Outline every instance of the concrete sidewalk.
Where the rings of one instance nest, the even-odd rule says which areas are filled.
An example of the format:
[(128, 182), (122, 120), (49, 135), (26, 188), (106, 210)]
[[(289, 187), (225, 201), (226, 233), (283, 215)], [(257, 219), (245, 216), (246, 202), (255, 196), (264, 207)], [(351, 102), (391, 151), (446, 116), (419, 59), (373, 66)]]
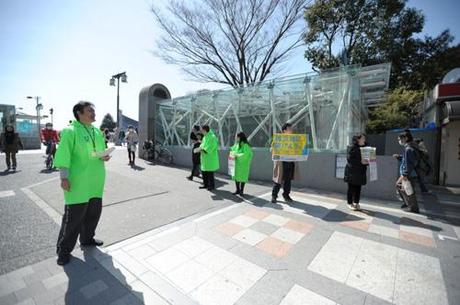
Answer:
[(349, 211), (343, 204), (343, 200), (315, 193), (297, 192), (293, 194), (294, 203), (269, 203), (270, 194), (266, 192), (248, 200), (186, 218), (100, 249), (76, 250), (71, 263), (64, 268), (56, 266), (53, 259), (20, 269), (0, 277), (0, 304), (193, 304), (214, 305), (231, 304), (244, 305), (391, 304), (460, 304), (460, 286), (458, 282), (460, 245), (457, 234), (458, 228), (447, 223), (424, 216), (405, 213), (387, 206), (365, 205), (362, 212)]

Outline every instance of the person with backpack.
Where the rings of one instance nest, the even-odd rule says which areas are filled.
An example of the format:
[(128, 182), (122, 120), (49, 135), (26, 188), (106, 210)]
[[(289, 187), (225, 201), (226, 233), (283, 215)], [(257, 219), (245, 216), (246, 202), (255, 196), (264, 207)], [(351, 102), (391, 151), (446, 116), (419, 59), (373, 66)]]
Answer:
[(412, 135), (409, 131), (405, 131), (398, 136), (399, 145), (404, 146), (404, 151), (401, 157), (400, 172), (400, 176), (396, 182), (396, 187), (397, 191), (400, 195), (404, 203), (401, 207), (403, 210), (408, 212), (419, 213), (419, 209), (416, 196), (413, 187), (413, 177), (412, 175), (415, 171), (416, 166), (419, 161), (419, 158), (417, 150), (417, 146), (413, 139)]

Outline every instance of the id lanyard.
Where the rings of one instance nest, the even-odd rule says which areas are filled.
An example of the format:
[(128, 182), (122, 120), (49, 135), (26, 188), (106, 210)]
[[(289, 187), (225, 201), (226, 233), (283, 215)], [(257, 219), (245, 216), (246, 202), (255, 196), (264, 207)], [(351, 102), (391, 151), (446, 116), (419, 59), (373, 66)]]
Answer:
[(92, 134), (91, 136), (91, 134), (86, 126), (84, 126), (84, 127), (90, 138), (92, 142), (93, 146), (93, 154), (96, 153), (96, 147), (95, 138), (94, 129), (92, 129), (93, 136)]

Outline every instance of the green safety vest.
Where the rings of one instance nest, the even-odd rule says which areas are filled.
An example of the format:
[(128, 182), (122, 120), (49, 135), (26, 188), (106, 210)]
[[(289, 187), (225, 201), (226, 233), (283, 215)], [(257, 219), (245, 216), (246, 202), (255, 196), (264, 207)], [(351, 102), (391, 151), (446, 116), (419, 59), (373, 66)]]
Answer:
[(86, 126), (78, 121), (73, 121), (69, 126), (62, 130), (61, 135), (61, 139), (55, 155), (54, 164), (56, 168), (67, 168), (69, 172), (70, 191), (64, 191), (65, 202), (67, 205), (88, 203), (91, 198), (102, 198), (105, 180), (105, 166), (104, 161), (97, 157), (93, 156), (93, 152), (101, 152), (105, 150), (105, 142), (101, 131), (93, 126)]
[(230, 151), (241, 156), (235, 157), (235, 176), (232, 177), (232, 179), (238, 182), (244, 182), (244, 183), (248, 182), (250, 170), (251, 163), (253, 156), (252, 148), (247, 143), (243, 143), (240, 148), (239, 143), (235, 143), (230, 149)]
[(211, 171), (213, 172), (218, 170), (219, 168), (218, 142), (218, 140), (214, 133), (210, 130), (204, 137), (200, 146), (201, 150), (200, 159), (201, 157), (201, 171)]

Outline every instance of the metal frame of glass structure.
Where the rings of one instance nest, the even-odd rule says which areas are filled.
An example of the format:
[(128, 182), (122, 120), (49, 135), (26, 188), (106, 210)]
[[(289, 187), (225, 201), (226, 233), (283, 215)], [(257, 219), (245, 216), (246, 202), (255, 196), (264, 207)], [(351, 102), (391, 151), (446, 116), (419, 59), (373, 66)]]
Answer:
[(155, 139), (166, 145), (191, 146), (189, 135), (193, 126), (208, 124), (216, 133), (222, 148), (232, 146), (237, 132), (244, 131), (253, 147), (270, 147), (272, 133), (280, 132), (282, 124), (286, 122), (292, 123), (296, 132), (309, 134), (311, 147), (317, 151), (343, 151), (349, 142), (352, 134), (363, 131), (367, 116), (367, 108), (381, 103), (388, 86), (391, 65), (389, 63), (365, 67), (347, 66), (317, 74), (305, 74), (281, 78), (262, 82), (243, 88), (201, 92), (169, 100), (163, 100), (155, 105)]

